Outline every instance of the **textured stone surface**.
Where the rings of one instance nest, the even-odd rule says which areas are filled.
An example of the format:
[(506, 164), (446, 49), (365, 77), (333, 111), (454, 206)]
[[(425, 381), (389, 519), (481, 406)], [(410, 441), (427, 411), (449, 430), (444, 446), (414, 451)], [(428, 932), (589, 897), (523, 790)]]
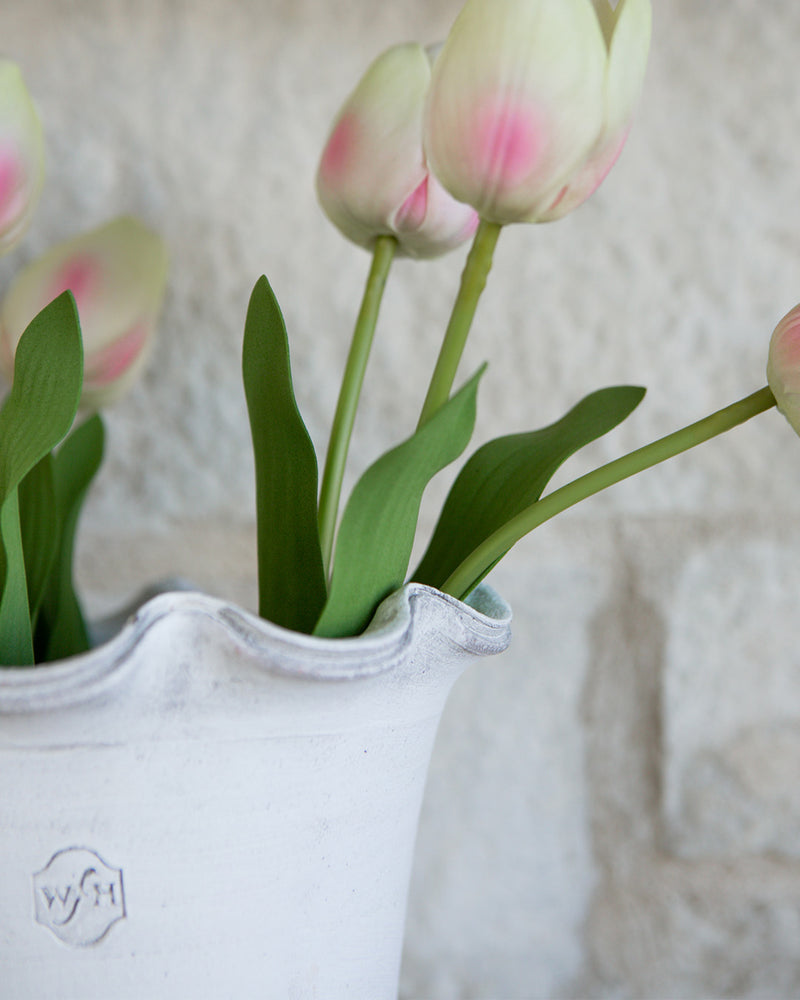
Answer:
[[(494, 582), (516, 609), (516, 643), (504, 659), (469, 672), (457, 688), (441, 730), (420, 832), (403, 975), (403, 1000), (474, 998), (774, 998), (800, 995), (800, 691), (797, 636), (800, 617), (800, 443), (774, 413), (596, 498), (538, 533), (496, 571)], [(133, 210), (165, 233), (173, 260), (170, 287), (154, 362), (133, 394), (109, 415), (110, 453), (84, 522), (78, 570), (92, 609), (102, 613), (152, 579), (178, 573), (250, 607), (255, 605), (252, 469), (238, 357), (247, 297), (257, 275), (267, 272), (282, 302), (290, 333), (299, 402), (315, 442), (323, 448), (368, 258), (330, 228), (313, 201), (313, 173), (330, 118), (365, 65), (380, 48), (411, 37), (430, 43), (445, 34), (459, 0), (320, 3), (316, 0), (5, 0), (0, 17), (4, 51), (20, 61), (46, 121), (49, 179), (33, 228), (19, 249), (0, 263), (0, 284), (48, 243)], [(769, 332), (800, 296), (800, 204), (797, 199), (800, 5), (784, 0), (765, 6), (746, 0), (657, 0), (651, 61), (641, 113), (619, 164), (593, 200), (560, 224), (504, 232), (464, 365), (464, 374), (492, 357), (481, 391), (478, 439), (551, 422), (587, 391), (613, 382), (648, 385), (648, 396), (629, 422), (570, 461), (558, 483), (761, 387)], [(398, 262), (391, 277), (368, 377), (349, 479), (413, 426), (464, 254), (429, 264)], [(422, 519), (430, 527), (435, 504), (426, 502)]]
[(800, 590), (800, 568), (796, 556), (799, 541), (784, 529), (746, 540), (726, 538), (692, 553), (681, 573), (670, 613), (663, 691), (664, 793), (665, 816), (673, 848), (683, 855), (721, 857), (774, 851), (800, 860), (800, 655), (795, 628)]
[[(606, 559), (598, 558), (598, 544), (581, 547), (568, 535), (560, 534), (537, 547), (537, 556), (515, 580), (500, 573), (497, 581), (519, 606), (527, 602), (532, 612), (520, 615), (514, 627), (515, 649), (512, 655), (477, 666), (460, 681), (448, 704), (429, 781), (410, 905), (413, 916), (408, 926), (405, 995), (423, 997), (479, 996), (516, 998), (554, 996), (582, 965), (582, 924), (595, 879), (586, 813), (585, 750), (581, 719), (581, 695), (592, 654), (584, 630), (575, 629), (562, 595), (570, 593), (570, 606), (591, 615), (607, 584)], [(480, 880), (480, 903), (476, 906), (476, 880)]]

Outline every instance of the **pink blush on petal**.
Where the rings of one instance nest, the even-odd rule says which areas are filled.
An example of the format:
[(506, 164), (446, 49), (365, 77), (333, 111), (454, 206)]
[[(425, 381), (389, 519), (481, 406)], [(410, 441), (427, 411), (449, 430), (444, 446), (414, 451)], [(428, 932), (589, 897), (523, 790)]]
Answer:
[(396, 216), (395, 223), (398, 232), (414, 232), (423, 225), (427, 213), (428, 199), (428, 175), (423, 180), (401, 206)]
[(776, 346), (776, 352), (781, 364), (786, 367), (797, 368), (800, 364), (800, 312), (796, 315), (792, 313), (782, 330)]
[(605, 179), (619, 158), (626, 143), (628, 135), (628, 130), (625, 130), (616, 145), (609, 148), (608, 152), (599, 158), (595, 166), (596, 174), (591, 187), (586, 197), (591, 196), (599, 187)]
[(354, 114), (345, 114), (337, 124), (332, 133), (324, 150), (320, 165), (320, 174), (328, 181), (334, 180), (346, 172), (358, 134), (358, 126)]
[(552, 211), (563, 201), (569, 190), (569, 185), (564, 185), (559, 192), (559, 193), (555, 199), (549, 207), (548, 211)]
[(0, 149), (0, 221), (11, 220), (19, 209), (20, 189), (23, 179), (23, 170), (18, 158), (10, 148)]
[(560, 190), (555, 198), (549, 205), (543, 215), (545, 219), (559, 218), (577, 208), (598, 189), (618, 159), (624, 147), (628, 133), (627, 129), (615, 140), (609, 140), (589, 157), (585, 164), (577, 170)]
[(0, 215), (4, 214), (9, 202), (13, 199), (17, 189), (22, 171), (18, 159), (11, 150), (0, 150)]
[(459, 241), (465, 241), (471, 237), (476, 232), (480, 222), (480, 218), (477, 212), (472, 211), (470, 214), (461, 232)]
[(106, 347), (94, 353), (87, 361), (85, 381), (94, 388), (104, 387), (122, 376), (139, 355), (146, 342), (149, 328), (145, 322), (138, 322), (128, 332)]
[(89, 303), (100, 278), (100, 266), (94, 258), (88, 255), (79, 255), (66, 262), (57, 273), (48, 291), (50, 301), (67, 290), (71, 291), (75, 299), (79, 311)]
[(499, 101), (479, 109), (473, 124), (470, 153), (479, 168), (484, 180), (490, 180), (502, 188), (511, 187), (526, 178), (535, 168), (547, 144), (546, 130), (533, 111), (514, 107), (507, 103)]

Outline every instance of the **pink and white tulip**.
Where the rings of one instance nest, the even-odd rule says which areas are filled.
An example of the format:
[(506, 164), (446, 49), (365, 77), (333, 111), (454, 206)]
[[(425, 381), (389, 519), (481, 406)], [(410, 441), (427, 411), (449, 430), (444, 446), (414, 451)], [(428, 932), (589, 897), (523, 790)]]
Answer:
[(452, 196), (473, 206), (486, 221), (500, 223), (551, 221), (581, 204), (603, 180), (622, 149), (641, 90), (649, 47), (651, 20), (650, 0), (619, 0), (615, 10), (607, 0), (467, 0), (434, 66), (424, 123), (424, 148), (433, 171)]
[(473, 235), (478, 221), (475, 210), (453, 199), (429, 170), (422, 148), (423, 109), (431, 77), (432, 53), (419, 45), (411, 43), (393, 46), (374, 61), (339, 112), (325, 146), (317, 174), (317, 193), (324, 211), (345, 236), (357, 244), (370, 249), (379, 235), (392, 235), (398, 240), (398, 254), (420, 258), (434, 257), (453, 249)]
[(17, 342), (35, 315), (62, 292), (70, 289), (75, 299), (80, 319), (84, 348), (84, 383), (81, 404), (84, 409), (95, 409), (118, 399), (139, 375), (148, 355), (166, 285), (167, 257), (165, 245), (158, 235), (133, 217), (121, 217), (93, 231), (53, 247), (19, 274), (7, 294), (0, 310), (0, 368), (10, 379)]
[(44, 176), (44, 142), (41, 122), (17, 65), (8, 60), (0, 59), (0, 253), (8, 252), (19, 240), (27, 228), (41, 193)]
[(796, 432), (800, 435), (800, 304), (783, 318), (773, 332), (769, 347), (767, 370), (767, 377), (770, 388), (776, 400), (778, 409), (783, 413)]

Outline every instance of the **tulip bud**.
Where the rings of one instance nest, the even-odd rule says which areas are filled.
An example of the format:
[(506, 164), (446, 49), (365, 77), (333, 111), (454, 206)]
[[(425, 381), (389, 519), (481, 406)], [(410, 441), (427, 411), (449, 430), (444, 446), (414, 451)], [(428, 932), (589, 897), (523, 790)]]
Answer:
[(27, 227), (41, 192), (44, 176), (44, 139), (40, 121), (19, 69), (14, 63), (0, 58), (0, 253), (8, 252), (21, 237)]
[(605, 109), (603, 126), (588, 156), (581, 167), (571, 175), (550, 206), (536, 220), (541, 222), (554, 221), (580, 206), (600, 185), (616, 162), (625, 144), (642, 90), (648, 54), (652, 20), (650, 0), (621, 0), (614, 11), (607, 0), (593, 0), (600, 21), (608, 51), (608, 61), (605, 86)]
[(130, 217), (120, 217), (93, 231), (53, 247), (19, 274), (9, 290), (0, 310), (0, 368), (10, 378), (13, 374), (13, 358), (19, 338), (35, 315), (62, 292), (70, 290), (75, 298), (81, 325), (84, 348), (84, 381), (81, 405), (90, 410), (114, 401), (125, 392), (141, 371), (152, 343), (157, 316), (164, 294), (167, 270), (166, 248), (160, 237), (140, 222)]
[(392, 47), (374, 61), (339, 113), (325, 147), (317, 174), (317, 193), (323, 209), (334, 224), (353, 242), (370, 249), (379, 235), (395, 235), (399, 254), (420, 258), (437, 256), (461, 244), (474, 233), (478, 220), (474, 210), (454, 200), (428, 170), (422, 148), (422, 116), (431, 74), (431, 53), (412, 43)]
[(800, 304), (783, 318), (773, 332), (769, 347), (767, 370), (768, 383), (776, 401), (778, 409), (783, 413), (796, 432), (800, 435)]
[(451, 195), (474, 206), (484, 220), (497, 223), (550, 221), (578, 206), (601, 183), (622, 148), (642, 83), (650, 37), (650, 0), (620, 0), (615, 11), (607, 0), (467, 0), (434, 67), (424, 122), (424, 149), (434, 172)]

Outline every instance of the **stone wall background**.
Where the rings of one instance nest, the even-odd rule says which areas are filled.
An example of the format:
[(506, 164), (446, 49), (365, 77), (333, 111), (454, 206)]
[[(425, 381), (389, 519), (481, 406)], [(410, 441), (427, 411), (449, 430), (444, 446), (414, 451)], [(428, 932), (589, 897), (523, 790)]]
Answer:
[[(458, 684), (443, 720), (423, 812), (410, 904), (401, 996), (411, 998), (774, 998), (800, 995), (800, 516), (800, 443), (779, 415), (769, 412), (729, 435), (590, 501), (541, 529), (496, 570), (492, 581), (516, 609), (515, 642), (503, 659), (472, 668)], [(35, 224), (18, 251), (0, 263), (0, 285), (48, 243), (133, 211), (163, 232), (173, 257), (170, 287), (155, 356), (141, 385), (109, 415), (110, 453), (83, 524), (79, 572), (91, 607), (100, 613), (154, 578), (176, 573), (251, 607), (255, 600), (251, 466), (238, 356), (247, 297), (258, 274), (267, 272), (282, 303), (290, 331), (299, 403), (317, 445), (322, 450), (368, 258), (342, 241), (315, 206), (312, 177), (330, 119), (372, 56), (396, 40), (439, 40), (457, 13), (459, 0), (339, 0), (5, 0), (0, 15), (1, 50), (21, 64), (47, 125), (49, 180)], [(479, 439), (549, 423), (592, 388), (625, 381), (649, 386), (648, 397), (630, 421), (571, 461), (558, 483), (761, 387), (770, 330), (800, 298), (798, 5), (788, 0), (758, 6), (749, 0), (654, 0), (654, 42), (642, 110), (623, 157), (596, 197), (558, 225), (506, 230), (464, 363), (464, 373), (491, 358), (480, 401)], [(431, 264), (398, 263), (391, 278), (355, 441), (351, 478), (413, 426), (464, 256), (457, 254)], [(436, 482), (422, 519), (429, 528), (447, 484)]]

